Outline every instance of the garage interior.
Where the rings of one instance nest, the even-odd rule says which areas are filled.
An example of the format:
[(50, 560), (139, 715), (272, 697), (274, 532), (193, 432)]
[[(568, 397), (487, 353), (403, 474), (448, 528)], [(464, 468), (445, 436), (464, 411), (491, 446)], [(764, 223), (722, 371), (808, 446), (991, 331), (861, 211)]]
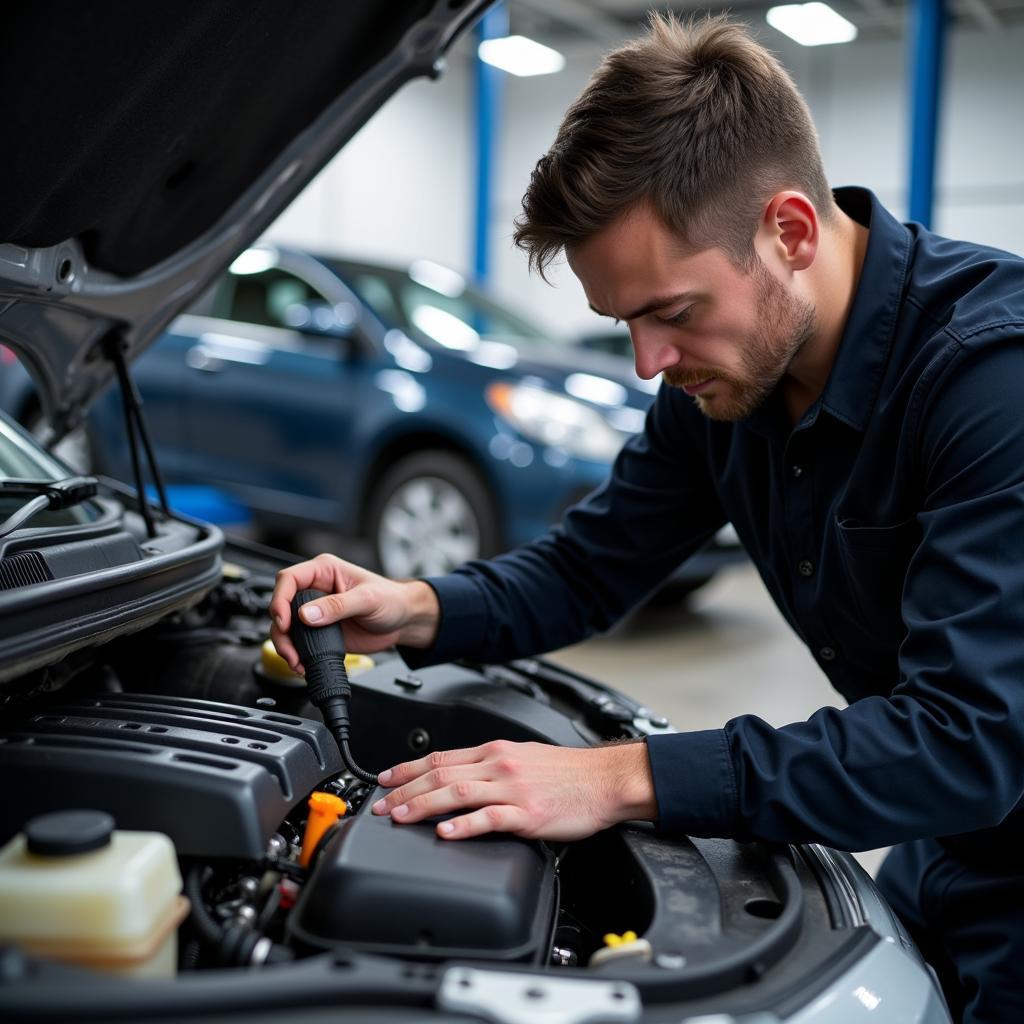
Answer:
[[(36, 28), (64, 81), (98, 70), (102, 89), (67, 107), (66, 162), (27, 142), (5, 206), (61, 212), (65, 195), (87, 202), (86, 164), (118, 226), (0, 233), (0, 642), (0, 1019), (45, 1020), (467, 1020), (585, 1024), (590, 1020), (728, 1022), (884, 1020), (944, 1024), (961, 1019), (978, 966), (952, 944), (983, 929), (982, 953), (1010, 949), (1020, 889), (1020, 628), (1021, 360), (1024, 168), (1018, 106), (1024, 91), (1024, 0), (854, 0), (709, 9), (744, 22), (789, 71), (813, 114), (830, 184), (867, 187), (837, 194), (840, 230), (831, 234), (825, 183), (761, 209), (772, 249), (750, 273), (713, 245), (692, 285), (685, 252), (643, 204), (607, 227), (588, 296), (627, 323), (599, 315), (563, 258), (533, 274), (512, 236), (532, 171), (604, 54), (643, 32), (650, 8), (637, 0), (468, 0), (424, 0), (393, 10), (264, 2), (205, 10), (125, 47), (141, 8), (54, 18), (65, 51)], [(147, 910), (135, 933), (103, 935), (106, 897)], [(608, 631), (535, 659), (535, 650), (610, 620), (623, 594), (637, 604)], [(569, 508), (568, 538), (498, 563), (478, 562), (542, 537)], [(160, 217), (161, 235), (120, 192), (110, 161)], [(332, 627), (332, 597), (362, 577), (345, 631)], [(325, 559), (288, 568), (323, 551), (408, 583), (396, 586)], [(277, 135), (259, 168), (237, 139), (260, 144), (261, 127)], [(775, 120), (757, 119), (759, 153), (776, 152)], [(657, 6), (684, 20), (710, 11), (686, 0)], [(197, 112), (179, 82), (222, 95)], [(120, 145), (129, 136), (155, 146), (132, 161)], [(24, 95), (49, 102), (41, 73)], [(286, 85), (317, 95), (290, 107)], [(1016, 966), (1005, 989), (1024, 1007)], [(47, 120), (14, 97), (24, 123)], [(78, 43), (83, 24), (108, 50)]]

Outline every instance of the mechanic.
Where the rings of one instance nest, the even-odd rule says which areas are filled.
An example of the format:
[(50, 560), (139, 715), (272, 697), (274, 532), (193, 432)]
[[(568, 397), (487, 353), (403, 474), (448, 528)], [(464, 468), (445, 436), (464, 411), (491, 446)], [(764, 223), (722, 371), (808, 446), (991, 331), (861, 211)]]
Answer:
[(643, 431), (624, 446), (605, 485), (574, 507), (548, 535), (520, 549), (428, 581), (391, 581), (326, 554), (280, 573), (271, 607), (275, 645), (293, 667), (301, 667), (287, 633), (295, 590), (315, 586), (331, 595), (302, 609), (310, 624), (342, 623), (348, 648), (371, 653), (396, 644), (413, 667), (463, 657), (496, 662), (563, 647), (609, 627), (731, 520), (780, 610), (850, 706), (822, 709), (805, 721), (776, 729), (754, 716), (737, 717), (720, 729), (650, 737), (646, 742), (580, 750), (506, 741), (432, 754), (381, 773), (380, 784), (393, 789), (373, 809), (403, 823), (459, 811), (436, 828), (448, 840), (498, 831), (562, 840), (580, 838), (625, 819), (646, 819), (679, 834), (822, 844), (849, 851), (894, 845), (880, 872), (880, 886), (938, 972), (955, 1016), (972, 1022), (1024, 1020), (1024, 931), (1021, 847), (1024, 831), (1024, 585), (1024, 260), (897, 222), (864, 188), (829, 189), (810, 112), (783, 68), (739, 26), (720, 17), (689, 25), (655, 16), (646, 35), (606, 57), (533, 172), (515, 238), (541, 273), (563, 251), (595, 311), (629, 324), (639, 376), (664, 379)]

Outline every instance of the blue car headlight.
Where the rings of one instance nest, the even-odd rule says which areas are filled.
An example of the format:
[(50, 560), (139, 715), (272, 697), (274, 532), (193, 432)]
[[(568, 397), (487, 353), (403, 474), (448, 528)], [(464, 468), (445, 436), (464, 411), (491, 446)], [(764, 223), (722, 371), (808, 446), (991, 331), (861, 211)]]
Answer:
[(614, 428), (597, 409), (580, 401), (531, 384), (514, 384), (506, 382), (495, 382), (486, 389), (486, 399), (493, 411), (526, 438), (549, 447), (560, 448), (577, 458), (607, 462), (612, 461), (630, 433)]

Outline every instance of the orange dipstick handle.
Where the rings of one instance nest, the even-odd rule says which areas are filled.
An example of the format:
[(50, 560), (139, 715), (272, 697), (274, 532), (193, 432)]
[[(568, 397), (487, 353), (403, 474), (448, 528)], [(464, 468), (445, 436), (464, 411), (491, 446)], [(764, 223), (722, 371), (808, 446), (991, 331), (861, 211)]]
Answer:
[(300, 862), (303, 867), (307, 867), (314, 851), (323, 835), (346, 811), (346, 803), (340, 798), (331, 794), (317, 791), (311, 795), (308, 802), (309, 814), (304, 834)]

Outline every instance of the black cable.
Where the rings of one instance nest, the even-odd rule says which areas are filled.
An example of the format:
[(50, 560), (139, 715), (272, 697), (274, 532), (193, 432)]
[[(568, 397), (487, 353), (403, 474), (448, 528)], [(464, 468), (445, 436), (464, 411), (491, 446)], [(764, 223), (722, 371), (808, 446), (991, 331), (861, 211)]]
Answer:
[(95, 496), (98, 489), (98, 481), (92, 476), (72, 476), (56, 480), (11, 478), (0, 480), (0, 496), (25, 497), (30, 499), (0, 525), (0, 539), (21, 527), (39, 513), (48, 510), (62, 510), (71, 508)]
[[(191, 920), (198, 934), (200, 942), (210, 945), (214, 948), (217, 962), (229, 966), (260, 965), (254, 961), (258, 946), (267, 940), (260, 930), (237, 924), (219, 924), (207, 909), (202, 886), (212, 873), (212, 868), (196, 864), (187, 872), (183, 888), (191, 904)], [(262, 961), (267, 964), (284, 962), (294, 959), (294, 953), (286, 947), (271, 943)], [(197, 966), (200, 951), (186, 947), (183, 956), (183, 966)], [(277, 898), (269, 916), (278, 908)], [(272, 893), (268, 903), (274, 898)]]
[(224, 937), (225, 929), (213, 917), (206, 908), (203, 892), (203, 884), (210, 870), (207, 866), (195, 865), (186, 874), (184, 890), (190, 902), (192, 920), (202, 940), (207, 943), (219, 946)]
[(50, 500), (46, 494), (36, 496), (19, 509), (0, 525), (0, 538), (6, 536), (14, 531), (41, 511), (47, 510), (50, 506)]
[(281, 895), (279, 887), (275, 885), (267, 896), (256, 923), (255, 928), (257, 932), (263, 933), (269, 926), (280, 905), (281, 899)]
[(189, 939), (184, 946), (180, 958), (180, 970), (190, 970), (195, 969), (198, 965), (201, 954), (202, 947), (199, 941), (195, 939)]
[(344, 763), (349, 772), (358, 779), (363, 782), (368, 784), (377, 785), (377, 776), (370, 772), (365, 771), (356, 764), (350, 751), (347, 736), (342, 737), (334, 736), (339, 745)]

